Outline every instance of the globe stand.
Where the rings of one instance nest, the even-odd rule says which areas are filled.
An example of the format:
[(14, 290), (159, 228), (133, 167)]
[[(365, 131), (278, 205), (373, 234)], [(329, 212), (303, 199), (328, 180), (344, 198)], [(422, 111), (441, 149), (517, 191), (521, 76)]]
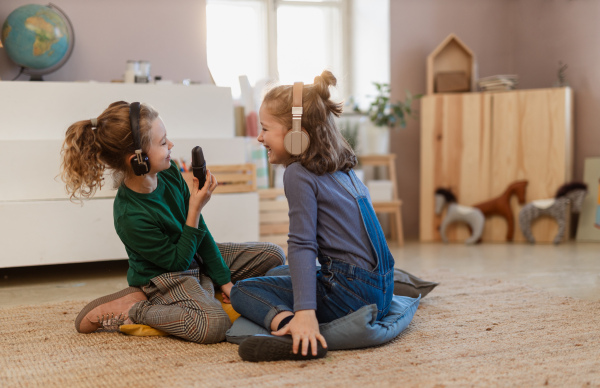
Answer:
[(17, 80), (21, 75), (29, 75), (30, 77), (29, 81), (44, 81), (43, 78), (42, 74), (38, 73), (31, 73), (27, 72), (27, 68), (23, 67), (22, 66), (19, 72), (16, 77), (13, 78), (13, 81)]

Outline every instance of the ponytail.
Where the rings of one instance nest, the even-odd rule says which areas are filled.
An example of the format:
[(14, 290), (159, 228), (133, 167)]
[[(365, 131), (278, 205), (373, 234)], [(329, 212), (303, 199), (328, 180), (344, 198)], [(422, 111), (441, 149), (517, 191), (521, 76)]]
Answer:
[[(97, 190), (101, 189), (104, 183), (104, 174), (106, 169), (110, 169), (115, 188), (119, 186), (129, 174), (133, 173), (128, 159), (135, 151), (129, 116), (129, 102), (119, 101), (111, 104), (96, 120), (85, 120), (74, 123), (67, 129), (61, 152), (61, 179), (66, 183), (66, 190), (71, 200), (77, 200), (88, 199), (94, 195)], [(158, 112), (146, 104), (141, 104), (139, 126), (141, 146), (146, 153), (150, 144), (150, 130), (152, 123), (158, 116)]]
[(93, 128), (91, 120), (84, 120), (72, 124), (67, 130), (66, 135), (61, 152), (62, 159), (61, 166), (61, 178), (66, 184), (66, 190), (72, 201), (75, 197), (79, 199), (86, 198), (90, 198), (103, 184), (103, 176), (105, 168), (104, 164), (100, 160), (101, 147), (97, 140), (97, 128)]

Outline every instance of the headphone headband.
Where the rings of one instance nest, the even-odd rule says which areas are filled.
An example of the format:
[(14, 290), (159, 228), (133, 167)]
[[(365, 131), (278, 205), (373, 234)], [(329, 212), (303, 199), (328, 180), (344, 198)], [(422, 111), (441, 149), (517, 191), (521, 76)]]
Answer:
[(129, 111), (131, 129), (134, 145), (136, 152), (139, 150), (141, 151), (141, 142), (139, 128), (140, 106), (140, 102), (134, 102), (130, 104), (130, 113)]
[(295, 82), (292, 89), (292, 128), (288, 132), (284, 138), (284, 146), (287, 152), (292, 155), (300, 155), (309, 147), (310, 141), (309, 137), (302, 129), (302, 117), (303, 111), (302, 102), (303, 82)]
[(301, 132), (301, 122), (303, 111), (302, 105), (302, 101), (303, 83), (301, 82), (295, 82), (293, 86), (292, 95), (292, 131), (297, 132)]
[(139, 126), (139, 122), (141, 106), (139, 102), (134, 102), (130, 104), (130, 110), (129, 114), (131, 130), (136, 156), (130, 161), (134, 172), (137, 176), (147, 174), (150, 170), (150, 164), (147, 155), (143, 153), (141, 145), (141, 139)]

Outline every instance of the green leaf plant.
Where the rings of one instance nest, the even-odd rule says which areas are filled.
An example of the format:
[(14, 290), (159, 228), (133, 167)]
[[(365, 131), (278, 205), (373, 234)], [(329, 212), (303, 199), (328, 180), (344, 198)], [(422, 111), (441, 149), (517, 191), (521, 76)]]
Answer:
[(397, 126), (405, 129), (408, 118), (416, 118), (416, 113), (411, 107), (414, 100), (421, 98), (423, 95), (413, 95), (406, 89), (406, 97), (404, 101), (391, 102), (391, 89), (389, 84), (373, 82), (376, 88), (378, 93), (370, 104), (366, 111), (361, 111), (357, 104), (354, 104), (353, 111), (358, 113), (367, 115), (371, 121), (377, 126), (384, 126), (393, 129)]

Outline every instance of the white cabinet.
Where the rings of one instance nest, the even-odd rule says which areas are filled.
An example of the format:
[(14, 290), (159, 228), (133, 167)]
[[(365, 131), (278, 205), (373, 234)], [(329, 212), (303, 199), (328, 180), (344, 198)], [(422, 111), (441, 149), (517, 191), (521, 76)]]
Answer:
[[(187, 86), (181, 85), (150, 85), (95, 83), (19, 82), (0, 82), (0, 216), (0, 267), (9, 267), (124, 259), (127, 255), (113, 227), (112, 204), (115, 193), (109, 182), (97, 195), (82, 206), (69, 201), (60, 178), (60, 150), (66, 129), (73, 122), (98, 116), (111, 102), (120, 100), (147, 102), (157, 109), (165, 123), (168, 135), (175, 145), (172, 151), (173, 158), (184, 158), (189, 161), (191, 149), (196, 145), (202, 145), (208, 165), (245, 163), (245, 138), (234, 138), (233, 106), (230, 89), (206, 85)], [(228, 241), (241, 242), (258, 240), (258, 193), (216, 194), (202, 213), (216, 241)]]

